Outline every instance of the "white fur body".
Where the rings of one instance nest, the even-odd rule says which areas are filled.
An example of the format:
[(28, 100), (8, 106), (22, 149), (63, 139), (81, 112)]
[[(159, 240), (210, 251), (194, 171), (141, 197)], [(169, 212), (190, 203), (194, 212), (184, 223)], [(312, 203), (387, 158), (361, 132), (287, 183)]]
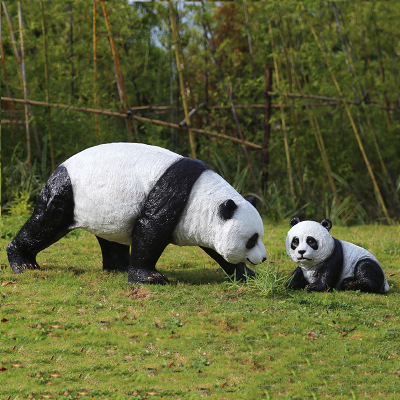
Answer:
[[(168, 167), (183, 156), (162, 148), (142, 144), (120, 143), (112, 143), (89, 148), (73, 156), (62, 164), (67, 170), (71, 180), (74, 197), (74, 228), (83, 228), (104, 239), (131, 246), (131, 235), (133, 226), (137, 219), (148, 194)], [(234, 263), (242, 262), (258, 264), (266, 257), (266, 251), (262, 242), (263, 230), (262, 220), (255, 208), (221, 177), (211, 170), (206, 170), (200, 176), (193, 186), (189, 199), (174, 232), (173, 242), (178, 245), (198, 245), (214, 249), (229, 262)], [(233, 199), (238, 207), (232, 219), (224, 221), (218, 216), (218, 207), (226, 199)], [(260, 234), (255, 248), (246, 249), (246, 242), (255, 233)]]
[(67, 170), (72, 184), (74, 199), (74, 228), (82, 228), (104, 239), (131, 246), (131, 234), (133, 225), (137, 219), (147, 195), (158, 180), (168, 167), (181, 156), (162, 148), (141, 144), (119, 143), (112, 143), (89, 148), (71, 157), (62, 164)]
[[(286, 240), (286, 251), (288, 255), (302, 270), (304, 276), (310, 284), (316, 281), (318, 269), (333, 252), (335, 247), (334, 239), (326, 228), (319, 223), (314, 221), (304, 221), (296, 224), (289, 231)], [(354, 276), (354, 270), (358, 262), (364, 259), (370, 259), (380, 265), (377, 259), (369, 252), (366, 249), (345, 241), (339, 240), (342, 246), (343, 254), (343, 268), (339, 279), (335, 288), (340, 289), (342, 281), (347, 278)], [(307, 244), (307, 237), (312, 237), (318, 242), (318, 249), (315, 250)], [(299, 245), (294, 249), (291, 248), (291, 244), (294, 237), (299, 237)], [(385, 275), (384, 291), (386, 292), (390, 289)], [(302, 257), (299, 250), (306, 250)]]

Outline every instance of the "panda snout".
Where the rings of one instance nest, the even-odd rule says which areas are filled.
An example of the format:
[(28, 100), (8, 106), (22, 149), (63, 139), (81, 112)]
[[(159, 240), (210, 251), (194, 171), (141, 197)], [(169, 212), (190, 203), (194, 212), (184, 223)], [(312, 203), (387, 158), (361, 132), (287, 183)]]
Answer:
[(298, 250), (298, 252), (302, 257), (306, 252), (306, 250)]

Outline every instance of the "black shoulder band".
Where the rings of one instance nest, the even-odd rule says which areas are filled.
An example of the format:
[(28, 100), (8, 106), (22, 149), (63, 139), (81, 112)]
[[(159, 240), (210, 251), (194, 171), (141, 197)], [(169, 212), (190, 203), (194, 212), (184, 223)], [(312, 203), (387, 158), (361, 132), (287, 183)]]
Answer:
[(193, 186), (201, 174), (206, 170), (211, 169), (208, 165), (201, 161), (189, 158), (181, 158), (170, 166), (159, 179), (148, 195), (138, 219), (133, 228), (132, 235), (132, 253), (136, 253), (136, 257), (132, 258), (133, 267), (155, 264), (167, 244), (171, 242), (174, 230), (187, 203)]

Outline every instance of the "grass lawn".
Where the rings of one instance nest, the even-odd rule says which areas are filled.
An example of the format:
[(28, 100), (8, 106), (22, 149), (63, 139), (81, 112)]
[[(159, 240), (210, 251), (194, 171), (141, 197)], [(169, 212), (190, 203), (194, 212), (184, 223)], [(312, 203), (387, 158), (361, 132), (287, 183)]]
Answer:
[[(379, 259), (386, 272), (390, 287), (389, 295), (381, 295), (352, 292), (314, 293), (279, 290), (275, 293), (266, 293), (252, 285), (229, 282), (215, 262), (198, 248), (169, 246), (158, 263), (159, 270), (167, 275), (173, 283), (165, 286), (129, 286), (126, 273), (109, 274), (102, 271), (100, 250), (94, 235), (81, 231), (74, 232), (37, 256), (42, 269), (14, 276), (9, 267), (2, 265), (0, 276), (0, 399), (72, 399), (81, 398), (118, 399), (134, 398), (215, 399), (322, 399), (327, 398), (350, 399), (400, 399), (400, 227), (371, 226), (340, 228), (334, 226), (331, 232), (333, 236), (365, 247)], [(293, 270), (293, 262), (286, 256), (284, 242), (289, 226), (266, 224), (264, 239), (269, 256), (268, 266), (287, 275)], [(10, 218), (3, 221), (3, 237), (23, 223)], [(8, 264), (5, 247), (9, 240), (4, 238), (0, 240), (0, 264)]]

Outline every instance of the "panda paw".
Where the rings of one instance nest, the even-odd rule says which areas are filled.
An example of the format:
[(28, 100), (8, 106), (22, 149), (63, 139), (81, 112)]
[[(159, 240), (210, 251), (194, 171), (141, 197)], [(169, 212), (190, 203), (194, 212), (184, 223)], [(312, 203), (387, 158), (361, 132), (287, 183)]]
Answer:
[(133, 284), (145, 284), (143, 283), (152, 284), (161, 284), (163, 285), (169, 282), (168, 278), (164, 275), (155, 270), (149, 271), (150, 270), (140, 269), (136, 270), (130, 269), (128, 275), (128, 283)]
[(246, 279), (254, 279), (255, 277), (255, 273), (243, 263), (240, 263), (236, 265), (236, 270), (235, 268), (234, 276), (237, 281), (241, 281), (244, 282), (248, 280)]
[(328, 291), (329, 288), (328, 287), (326, 284), (322, 284), (314, 283), (312, 284), (310, 284), (306, 285), (306, 290), (309, 292), (319, 292)]
[(8, 256), (10, 264), (11, 269), (13, 270), (14, 274), (20, 274), (22, 273), (26, 270), (36, 269), (40, 269), (40, 267), (36, 261), (35, 257), (30, 256), (26, 256), (21, 253), (7, 249), (8, 251)]
[(342, 281), (341, 288), (343, 290), (355, 290), (355, 284), (356, 282), (354, 278), (347, 278)]

